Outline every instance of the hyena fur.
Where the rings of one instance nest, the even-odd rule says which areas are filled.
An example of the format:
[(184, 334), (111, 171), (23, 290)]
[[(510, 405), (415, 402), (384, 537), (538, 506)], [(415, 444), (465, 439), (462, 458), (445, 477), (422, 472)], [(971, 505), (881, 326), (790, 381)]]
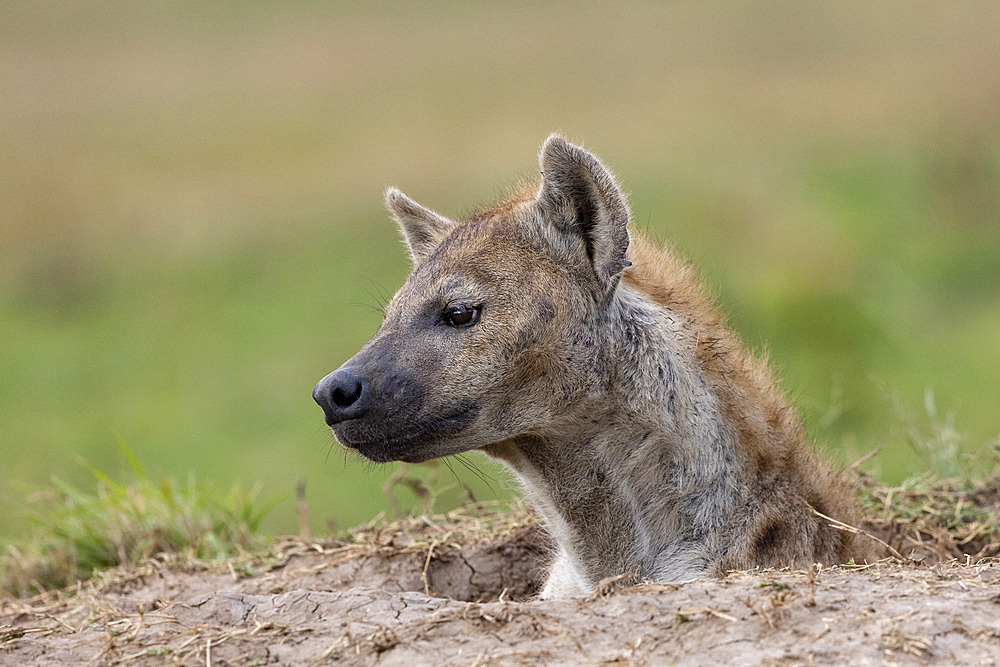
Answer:
[(629, 229), (630, 209), (612, 173), (592, 154), (554, 134), (540, 149), (541, 180), (491, 208), (456, 222), (423, 207), (393, 188), (386, 191), (386, 204), (402, 231), (413, 260), (413, 271), (387, 306), (379, 332), (351, 359), (317, 384), (314, 394), (339, 442), (374, 461), (423, 461), (476, 449), (503, 461), (516, 475), (558, 547), (541, 597), (584, 595), (604, 578), (621, 574), (665, 582), (722, 574), (727, 570), (843, 562), (870, 556), (866, 543), (817, 516), (816, 512), (853, 525), (857, 515), (850, 490), (806, 442), (801, 424), (763, 362), (750, 355), (726, 326), (687, 264)]

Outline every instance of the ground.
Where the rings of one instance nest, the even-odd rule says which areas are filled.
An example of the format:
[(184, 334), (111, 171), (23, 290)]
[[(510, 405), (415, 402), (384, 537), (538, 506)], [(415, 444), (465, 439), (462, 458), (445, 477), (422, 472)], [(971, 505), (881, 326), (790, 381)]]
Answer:
[(205, 564), (166, 554), (135, 568), (111, 570), (71, 589), (24, 599), (5, 599), (0, 607), (0, 662), (15, 664), (443, 664), (777, 664), (995, 664), (1000, 658), (1000, 559), (996, 558), (996, 478), (972, 487), (929, 485), (917, 495), (905, 489), (871, 489), (865, 494), (872, 517), (861, 529), (891, 543), (902, 556), (870, 564), (769, 571), (733, 572), (724, 577), (668, 585), (606, 580), (591, 597), (549, 601), (533, 601), (549, 549), (544, 533), (527, 512), (473, 509), (441, 516), (368, 524), (329, 541), (296, 538), (275, 542), (266, 556), (249, 556), (226, 563)]

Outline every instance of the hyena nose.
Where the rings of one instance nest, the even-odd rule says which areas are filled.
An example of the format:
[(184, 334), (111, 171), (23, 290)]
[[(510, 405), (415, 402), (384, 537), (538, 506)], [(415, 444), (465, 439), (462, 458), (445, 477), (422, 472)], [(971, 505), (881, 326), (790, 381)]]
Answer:
[(314, 399), (324, 411), (326, 423), (331, 426), (340, 422), (361, 417), (367, 412), (370, 402), (369, 380), (357, 376), (351, 369), (339, 369), (323, 378), (315, 387), (312, 394)]

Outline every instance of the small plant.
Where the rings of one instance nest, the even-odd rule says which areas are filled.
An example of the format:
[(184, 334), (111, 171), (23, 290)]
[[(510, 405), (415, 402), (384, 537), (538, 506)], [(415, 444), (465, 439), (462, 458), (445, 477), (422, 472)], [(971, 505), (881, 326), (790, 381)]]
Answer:
[(764, 588), (768, 587), (772, 588), (776, 590), (785, 590), (789, 588), (788, 584), (783, 582), (775, 581), (762, 581), (757, 584), (757, 588)]
[(927, 387), (924, 391), (924, 415), (919, 419), (907, 409), (898, 393), (887, 386), (883, 381), (875, 380), (882, 394), (886, 396), (896, 415), (897, 421), (897, 437), (901, 437), (926, 464), (930, 471), (938, 478), (966, 476), (971, 472), (967, 461), (963, 462), (963, 434), (956, 428), (955, 413), (949, 410), (942, 418), (939, 414), (933, 388)]
[(69, 585), (100, 570), (119, 565), (134, 565), (156, 554), (168, 553), (206, 560), (226, 558), (261, 546), (260, 523), (281, 500), (257, 503), (258, 489), (247, 492), (235, 485), (226, 493), (218, 493), (209, 485), (198, 483), (192, 474), (185, 485), (170, 479), (153, 480), (149, 478), (126, 443), (120, 442), (121, 451), (135, 475), (131, 483), (119, 483), (94, 467), (88, 466), (96, 481), (96, 491), (88, 492), (55, 478), (50, 486), (28, 497), (29, 515), (35, 528), (25, 542), (5, 545), (6, 557), (0, 560), (0, 593), (23, 596)]

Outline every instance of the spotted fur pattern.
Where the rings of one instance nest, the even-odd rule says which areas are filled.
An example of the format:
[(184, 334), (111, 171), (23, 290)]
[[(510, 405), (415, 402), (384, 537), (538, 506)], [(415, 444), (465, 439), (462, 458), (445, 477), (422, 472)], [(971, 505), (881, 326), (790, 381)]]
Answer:
[[(523, 186), (498, 205), (458, 222), (428, 210), (391, 188), (385, 202), (401, 228), (415, 264), (412, 273), (388, 306), (384, 323), (372, 340), (345, 366), (370, 379), (374, 407), (366, 416), (334, 427), (339, 440), (372, 459), (420, 461), (479, 448), (504, 462), (515, 474), (558, 546), (542, 598), (585, 594), (605, 577), (630, 573), (643, 580), (674, 581), (719, 574), (731, 569), (842, 562), (869, 557), (867, 546), (818, 518), (812, 509), (850, 524), (857, 518), (850, 490), (806, 442), (800, 421), (783, 397), (765, 363), (749, 354), (724, 323), (687, 264), (630, 230), (628, 205), (612, 174), (594, 155), (553, 135), (540, 150), (540, 183)], [(481, 317), (473, 327), (457, 328), (443, 324), (441, 313), (458, 303), (477, 307)]]

